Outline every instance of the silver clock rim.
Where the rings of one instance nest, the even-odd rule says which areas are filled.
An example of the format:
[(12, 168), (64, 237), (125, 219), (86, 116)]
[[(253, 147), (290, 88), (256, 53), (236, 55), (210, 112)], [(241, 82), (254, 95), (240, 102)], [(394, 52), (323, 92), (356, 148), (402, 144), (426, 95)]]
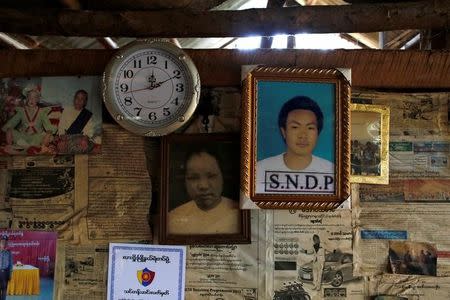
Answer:
[[(103, 101), (108, 111), (117, 123), (124, 128), (129, 131), (142, 136), (163, 136), (175, 131), (187, 123), (192, 116), (199, 102), (200, 94), (200, 86), (201, 86), (199, 73), (192, 60), (182, 49), (167, 41), (136, 41), (131, 44), (126, 46), (118, 51), (109, 62), (106, 67), (102, 77), (102, 91)], [(144, 49), (156, 49), (168, 52), (173, 55), (179, 58), (185, 66), (188, 72), (187, 82), (192, 81), (192, 96), (186, 100), (190, 101), (183, 111), (176, 111), (179, 115), (176, 120), (169, 124), (150, 128), (144, 125), (140, 125), (126, 118), (123, 112), (115, 99), (114, 84), (115, 79), (112, 75), (119, 69), (122, 59), (133, 53)]]

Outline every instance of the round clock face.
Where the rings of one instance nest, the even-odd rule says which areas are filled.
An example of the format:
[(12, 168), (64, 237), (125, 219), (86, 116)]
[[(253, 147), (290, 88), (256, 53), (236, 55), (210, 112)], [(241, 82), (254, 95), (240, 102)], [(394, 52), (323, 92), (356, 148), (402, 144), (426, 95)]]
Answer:
[(182, 126), (192, 115), (198, 103), (200, 92), (200, 81), (198, 73), (191, 59), (180, 49), (170, 42), (138, 42), (121, 50), (108, 65), (105, 71), (103, 81), (103, 94), (106, 107), (117, 122), (125, 128), (139, 135), (158, 136), (167, 134)]

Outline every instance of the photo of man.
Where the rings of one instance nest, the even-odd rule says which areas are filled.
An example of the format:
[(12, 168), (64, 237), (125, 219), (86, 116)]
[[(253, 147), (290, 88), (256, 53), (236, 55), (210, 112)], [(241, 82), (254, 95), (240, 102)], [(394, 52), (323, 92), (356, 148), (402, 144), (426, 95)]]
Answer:
[(89, 149), (101, 143), (101, 138), (100, 134), (101, 130), (99, 124), (95, 125), (94, 115), (90, 110), (86, 108), (88, 101), (88, 91), (81, 89), (74, 92), (73, 105), (69, 105), (65, 106), (61, 115), (58, 128), (58, 137), (56, 141), (58, 152), (81, 153), (91, 152)]
[(89, 138), (93, 138), (95, 129), (92, 119), (92, 112), (87, 109), (86, 107), (88, 100), (88, 92), (82, 89), (75, 92), (73, 103), (73, 107), (65, 107), (62, 113), (61, 118), (59, 124), (58, 133), (59, 135), (70, 134), (83, 134), (89, 137)]
[(299, 251), (313, 256), (312, 262), (313, 282), (313, 286), (312, 290), (321, 290), (322, 278), (323, 271), (325, 263), (325, 250), (321, 247), (320, 243), (320, 239), (319, 235), (315, 234), (313, 236), (313, 248), (308, 250), (309, 249), (302, 249)]
[(11, 278), (13, 267), (13, 260), (12, 256), (11, 251), (7, 249), (7, 243), (8, 239), (7, 235), (2, 235), (0, 238), (0, 300), (5, 300), (7, 295), (8, 284)]
[[(319, 90), (324, 88), (321, 83), (317, 88), (310, 83), (300, 83), (284, 82), (271, 85), (280, 92), (287, 87), (283, 96), (279, 95), (274, 101), (272, 93), (267, 93), (272, 98), (264, 97), (266, 94), (263, 90), (258, 98), (258, 113), (264, 110), (277, 111), (276, 120), (272, 116), (270, 121), (264, 116), (258, 116), (257, 132), (258, 142), (255, 184), (256, 193), (288, 193), (333, 194), (335, 190), (335, 173), (334, 156), (335, 142), (333, 134), (334, 130), (334, 118), (332, 102), (334, 98), (334, 92), (330, 86), (326, 86), (322, 93), (312, 92), (314, 88)], [(278, 138), (274, 138), (275, 131), (281, 138), (281, 144)], [(277, 130), (273, 130), (273, 121), (276, 121)], [(261, 84), (258, 90), (268, 88)], [(265, 131), (271, 131), (270, 137)], [(298, 95), (302, 90), (305, 95)], [(277, 101), (278, 106), (274, 105)]]

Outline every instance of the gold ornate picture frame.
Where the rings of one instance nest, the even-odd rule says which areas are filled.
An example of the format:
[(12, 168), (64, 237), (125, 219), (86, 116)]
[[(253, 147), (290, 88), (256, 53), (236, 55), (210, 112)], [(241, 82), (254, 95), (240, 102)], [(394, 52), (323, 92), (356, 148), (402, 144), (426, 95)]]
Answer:
[(349, 120), (350, 84), (343, 74), (335, 69), (264, 67), (256, 67), (247, 74), (244, 83), (241, 164), (241, 204), (252, 200), (259, 208), (282, 209), (329, 210), (337, 207), (348, 198), (350, 191), (349, 177), (350, 167), (350, 143)]
[(352, 103), (350, 106), (351, 111), (350, 115), (351, 121), (351, 172), (350, 181), (354, 183), (385, 184), (389, 184), (389, 128), (390, 110), (388, 106), (381, 105), (361, 104), (356, 104)]
[(235, 244), (250, 243), (250, 210), (239, 210), (239, 197), (240, 151), (239, 134), (220, 134), (210, 133), (208, 134), (174, 134), (163, 137), (162, 142), (162, 169), (160, 213), (160, 225), (159, 240), (161, 244)]

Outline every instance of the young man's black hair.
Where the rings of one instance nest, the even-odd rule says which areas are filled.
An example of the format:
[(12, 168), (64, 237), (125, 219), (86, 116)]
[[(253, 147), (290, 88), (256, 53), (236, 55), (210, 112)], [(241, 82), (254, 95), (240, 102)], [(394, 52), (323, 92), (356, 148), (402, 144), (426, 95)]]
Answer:
[(278, 120), (278, 124), (279, 128), (286, 128), (286, 123), (289, 112), (299, 109), (312, 111), (315, 115), (317, 120), (318, 131), (319, 135), (323, 127), (323, 114), (320, 108), (316, 102), (310, 98), (305, 96), (297, 96), (293, 98), (284, 103), (279, 113)]

